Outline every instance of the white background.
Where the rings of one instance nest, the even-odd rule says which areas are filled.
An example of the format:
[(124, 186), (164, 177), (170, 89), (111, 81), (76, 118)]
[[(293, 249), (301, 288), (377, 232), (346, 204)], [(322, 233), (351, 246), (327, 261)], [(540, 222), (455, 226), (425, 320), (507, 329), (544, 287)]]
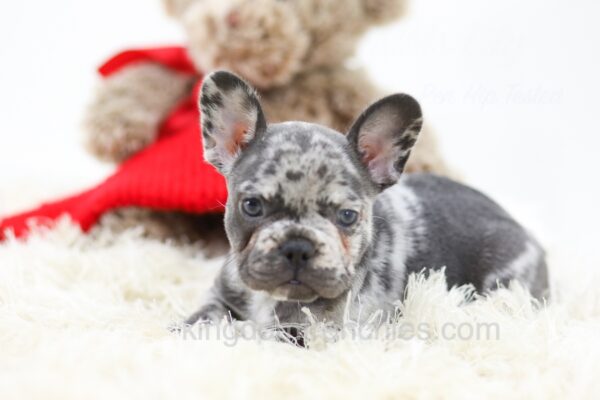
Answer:
[[(469, 183), (487, 192), (531, 227), (554, 252), (569, 249), (591, 254), (596, 245), (600, 211), (598, 136), (600, 49), (600, 3), (592, 0), (557, 1), (553, 0), (453, 1), (413, 0), (409, 14), (397, 24), (370, 32), (360, 46), (356, 61), (366, 66), (373, 78), (388, 91), (407, 91), (421, 101), (427, 121), (437, 133), (447, 159)], [(80, 122), (83, 109), (97, 81), (95, 66), (118, 50), (131, 47), (183, 43), (185, 39), (177, 24), (165, 15), (158, 0), (113, 0), (91, 1), (71, 0), (4, 2), (0, 7), (0, 213), (14, 210), (14, 198), (21, 196), (20, 205), (34, 203), (38, 198), (24, 196), (32, 187), (47, 188), (43, 193), (61, 194), (90, 185), (109, 173), (111, 167), (99, 163), (82, 151)]]

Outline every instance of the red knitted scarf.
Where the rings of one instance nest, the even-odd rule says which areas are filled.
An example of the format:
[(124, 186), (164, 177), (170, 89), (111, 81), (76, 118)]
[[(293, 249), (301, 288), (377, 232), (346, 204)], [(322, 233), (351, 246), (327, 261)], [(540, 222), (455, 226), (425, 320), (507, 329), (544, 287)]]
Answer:
[(174, 210), (192, 213), (222, 212), (227, 196), (225, 180), (213, 167), (203, 161), (199, 117), (196, 103), (202, 77), (198, 74), (183, 47), (167, 47), (154, 49), (125, 51), (115, 56), (98, 69), (103, 77), (109, 76), (122, 68), (137, 62), (153, 62), (182, 73), (198, 76), (198, 81), (193, 91), (187, 98), (180, 102), (162, 123), (157, 141), (121, 164), (115, 173), (95, 187), (64, 199), (43, 204), (38, 208), (0, 220), (0, 239), (4, 238), (5, 230), (12, 230), (16, 236), (23, 236), (31, 225), (50, 225), (65, 213), (84, 230), (90, 229), (106, 211), (119, 207), (132, 206), (163, 210)]

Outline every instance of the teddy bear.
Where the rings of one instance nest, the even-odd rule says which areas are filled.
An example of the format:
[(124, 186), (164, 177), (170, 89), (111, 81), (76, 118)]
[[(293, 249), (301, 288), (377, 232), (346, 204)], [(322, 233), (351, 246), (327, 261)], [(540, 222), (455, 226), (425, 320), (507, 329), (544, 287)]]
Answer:
[[(268, 122), (299, 120), (320, 123), (344, 133), (363, 108), (385, 93), (371, 82), (363, 69), (351, 66), (351, 58), (361, 37), (369, 28), (394, 21), (405, 12), (405, 0), (250, 0), (163, 0), (167, 13), (182, 24), (187, 35), (187, 54), (200, 75), (219, 69), (226, 69), (241, 76), (258, 90)], [(180, 100), (189, 95), (197, 78), (152, 62), (138, 62), (124, 68), (102, 81), (85, 115), (85, 143), (88, 150), (99, 159), (115, 163), (123, 162), (155, 141), (160, 124)], [(223, 234), (218, 222), (177, 212), (168, 213), (137, 208), (125, 208), (106, 214), (100, 224), (118, 230), (141, 225), (148, 235), (165, 239), (204, 240), (208, 243), (222, 242)], [(406, 167), (407, 172), (426, 171), (447, 174), (449, 170), (440, 154), (431, 131), (426, 131), (419, 140)], [(207, 240), (213, 231), (215, 240)]]

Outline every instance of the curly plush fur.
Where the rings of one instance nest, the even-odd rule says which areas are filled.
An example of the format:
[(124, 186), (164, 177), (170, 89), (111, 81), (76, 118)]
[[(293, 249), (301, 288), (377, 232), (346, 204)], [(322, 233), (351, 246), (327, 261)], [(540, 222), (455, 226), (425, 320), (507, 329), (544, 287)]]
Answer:
[(159, 123), (168, 113), (179, 99), (189, 92), (192, 79), (157, 65), (149, 64), (142, 64), (129, 67), (102, 83), (85, 117), (84, 126), (87, 132), (85, 143), (87, 149), (99, 159), (118, 162), (122, 161), (154, 141)]
[[(384, 93), (371, 82), (363, 70), (349, 68), (346, 61), (354, 52), (358, 40), (370, 27), (397, 19), (404, 11), (404, 0), (346, 0), (342, 8), (338, 0), (252, 0), (164, 0), (167, 12), (181, 22), (188, 35), (189, 54), (199, 71), (206, 72), (216, 69), (227, 69), (239, 74), (258, 89), (269, 121), (302, 120), (321, 124), (345, 132), (355, 115), (367, 105)], [(159, 124), (180, 98), (189, 93), (191, 79), (150, 63), (128, 66), (102, 82), (85, 118), (87, 148), (99, 159), (120, 162), (155, 141)], [(406, 171), (428, 171), (447, 174), (448, 170), (439, 153), (433, 135), (427, 131), (419, 141), (407, 166)], [(122, 224), (112, 217), (111, 226), (142, 224), (151, 235), (164, 238), (179, 236), (182, 232), (156, 228), (156, 218), (147, 218), (148, 213), (125, 213)], [(178, 214), (177, 218), (185, 227), (187, 216)], [(157, 223), (174, 224), (172, 220)]]

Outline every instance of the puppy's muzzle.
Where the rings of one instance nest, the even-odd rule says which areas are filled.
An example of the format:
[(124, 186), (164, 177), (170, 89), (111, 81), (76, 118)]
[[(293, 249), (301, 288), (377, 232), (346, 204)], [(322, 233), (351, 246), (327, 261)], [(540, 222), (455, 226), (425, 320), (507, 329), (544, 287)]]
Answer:
[(277, 236), (270, 232), (265, 239), (257, 241), (254, 247), (249, 247), (240, 268), (241, 277), (245, 284), (253, 290), (266, 291), (277, 300), (290, 301), (312, 302), (319, 297), (328, 298), (337, 297), (347, 286), (350, 276), (344, 273), (343, 266), (337, 263), (336, 253), (329, 253), (325, 243), (316, 239), (315, 234), (304, 234), (297, 231), (292, 231), (279, 230), (277, 233), (281, 239), (275, 243)]
[(288, 265), (294, 272), (294, 277), (290, 283), (296, 283), (300, 270), (310, 266), (316, 253), (315, 245), (309, 240), (305, 238), (292, 238), (284, 242), (279, 248), (279, 252), (286, 261)]

